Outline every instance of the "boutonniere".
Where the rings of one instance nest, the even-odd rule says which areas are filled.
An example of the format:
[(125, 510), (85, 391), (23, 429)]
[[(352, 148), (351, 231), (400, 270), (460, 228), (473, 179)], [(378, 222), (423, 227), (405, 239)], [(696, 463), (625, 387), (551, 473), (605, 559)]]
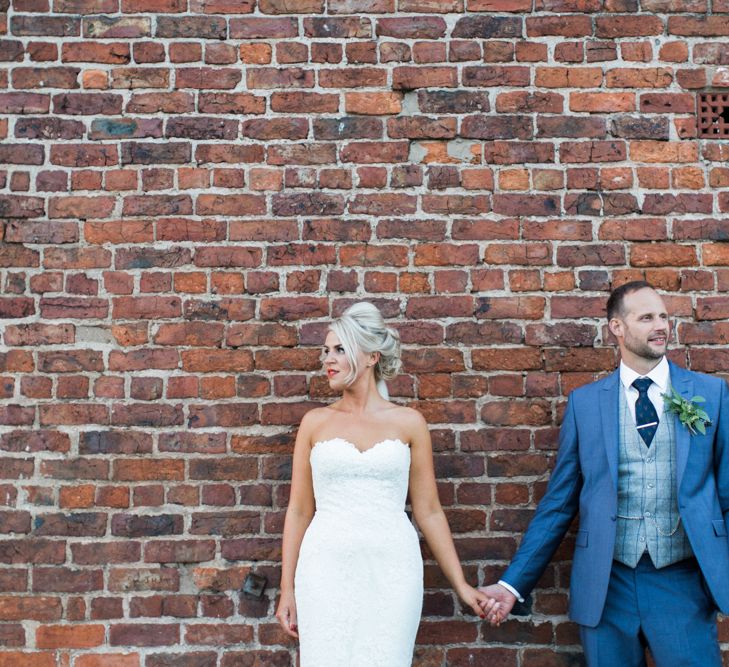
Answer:
[(698, 404), (706, 401), (702, 396), (695, 396), (690, 399), (684, 398), (672, 388), (670, 394), (662, 394), (667, 412), (669, 412), (677, 415), (680, 422), (687, 427), (691, 434), (701, 433), (702, 435), (706, 433), (706, 427), (711, 425), (711, 421), (708, 415)]

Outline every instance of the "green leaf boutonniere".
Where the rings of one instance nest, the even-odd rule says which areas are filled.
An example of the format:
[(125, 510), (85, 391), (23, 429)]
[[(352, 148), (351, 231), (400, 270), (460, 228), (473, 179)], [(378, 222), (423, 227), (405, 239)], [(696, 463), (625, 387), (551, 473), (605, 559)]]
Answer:
[(706, 427), (711, 425), (711, 421), (707, 413), (699, 407), (698, 403), (702, 403), (706, 400), (700, 396), (695, 396), (690, 399), (686, 399), (679, 394), (672, 387), (671, 394), (661, 394), (666, 404), (666, 410), (677, 415), (681, 423), (688, 428), (691, 434), (701, 433), (702, 435), (706, 433)]

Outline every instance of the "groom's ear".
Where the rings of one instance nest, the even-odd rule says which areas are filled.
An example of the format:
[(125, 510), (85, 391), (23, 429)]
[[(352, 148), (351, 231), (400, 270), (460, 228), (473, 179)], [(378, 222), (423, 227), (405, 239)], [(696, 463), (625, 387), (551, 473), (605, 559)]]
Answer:
[(621, 338), (623, 335), (623, 323), (619, 318), (615, 317), (610, 319), (608, 323), (608, 327), (611, 333), (617, 338)]

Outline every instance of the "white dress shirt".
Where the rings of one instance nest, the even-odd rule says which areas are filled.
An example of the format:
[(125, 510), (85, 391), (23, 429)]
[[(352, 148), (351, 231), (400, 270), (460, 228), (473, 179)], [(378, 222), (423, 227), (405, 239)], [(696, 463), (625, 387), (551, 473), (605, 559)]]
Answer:
[(635, 406), (640, 393), (632, 384), (636, 379), (643, 377), (650, 378), (653, 382), (648, 389), (648, 396), (655, 408), (659, 419), (664, 412), (664, 401), (661, 395), (668, 392), (670, 383), (670, 369), (665, 355), (658, 364), (645, 376), (641, 375), (620, 361), (620, 377), (628, 407), (634, 422), (635, 422)]
[[(664, 401), (661, 395), (668, 392), (670, 380), (670, 369), (665, 355), (656, 366), (645, 376), (639, 374), (621, 361), (619, 369), (620, 378), (629, 410), (635, 423), (635, 406), (640, 393), (632, 384), (635, 380), (641, 377), (649, 377), (653, 382), (648, 389), (648, 397), (653, 404), (660, 419), (664, 412)], [(514, 587), (502, 580), (498, 580), (499, 584), (515, 595), (520, 602), (524, 601), (523, 597)]]

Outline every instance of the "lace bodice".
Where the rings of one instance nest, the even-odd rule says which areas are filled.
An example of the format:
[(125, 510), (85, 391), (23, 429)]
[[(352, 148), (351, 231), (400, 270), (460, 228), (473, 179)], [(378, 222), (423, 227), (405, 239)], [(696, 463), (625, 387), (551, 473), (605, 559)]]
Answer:
[(366, 519), (382, 521), (390, 516), (403, 514), (408, 489), (410, 456), (410, 447), (398, 439), (386, 439), (363, 451), (359, 450), (354, 444), (340, 437), (316, 442), (311, 452), (311, 462), (317, 513), (346, 517), (349, 521)]

